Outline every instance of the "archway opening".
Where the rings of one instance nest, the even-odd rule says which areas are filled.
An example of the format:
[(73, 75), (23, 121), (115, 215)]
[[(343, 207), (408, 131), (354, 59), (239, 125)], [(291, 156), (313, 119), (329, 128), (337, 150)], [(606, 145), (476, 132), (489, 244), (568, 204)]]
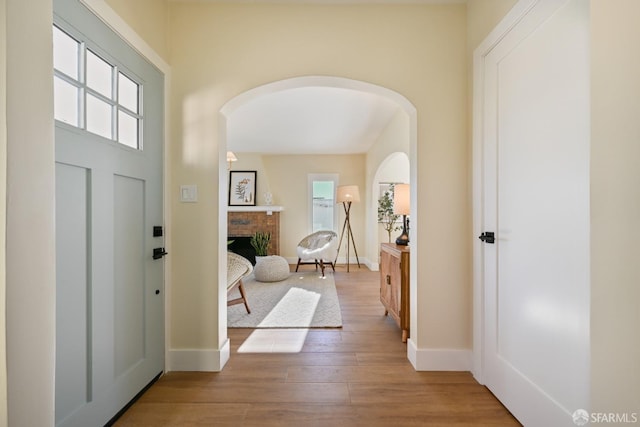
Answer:
[[(226, 283), (226, 256), (228, 177), (226, 154), (228, 150), (229, 130), (229, 121), (237, 111), (247, 104), (264, 96), (292, 89), (305, 88), (340, 88), (381, 97), (397, 105), (408, 124), (406, 133), (408, 153), (396, 153), (398, 157), (392, 154), (378, 164), (372, 166), (376, 176), (380, 173), (380, 166), (391, 165), (401, 162), (404, 172), (408, 173), (409, 177), (398, 177), (398, 182), (417, 182), (417, 163), (415, 155), (407, 155), (417, 151), (417, 112), (415, 107), (402, 95), (387, 88), (360, 81), (345, 78), (322, 76), (308, 76), (288, 79), (266, 84), (244, 92), (228, 101), (220, 110), (219, 161), (219, 225), (220, 235), (218, 246), (219, 283)], [(372, 197), (374, 188), (378, 191), (381, 178), (376, 179), (368, 170), (365, 180), (366, 184), (365, 194), (369, 195), (366, 207), (366, 237), (365, 242), (368, 252), (376, 255), (371, 257), (374, 262), (370, 267), (377, 270), (378, 250), (370, 248), (379, 244), (379, 240), (369, 238), (374, 232), (377, 236), (379, 227), (377, 220), (377, 195)], [(222, 341), (227, 339), (227, 325), (226, 290), (221, 287), (219, 293), (218, 328)], [(415, 288), (416, 278), (411, 277), (411, 287)], [(412, 199), (417, 193), (417, 188), (412, 188)], [(415, 259), (417, 252), (412, 250), (411, 257)], [(385, 177), (384, 168), (381, 176)], [(416, 232), (415, 225), (412, 234)], [(415, 215), (415, 206), (412, 210)]]

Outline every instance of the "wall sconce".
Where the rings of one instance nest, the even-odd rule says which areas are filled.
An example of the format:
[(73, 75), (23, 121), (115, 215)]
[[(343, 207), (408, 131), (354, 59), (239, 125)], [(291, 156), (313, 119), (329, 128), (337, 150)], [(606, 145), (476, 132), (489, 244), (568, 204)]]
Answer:
[(230, 170), (232, 165), (232, 162), (234, 162), (238, 160), (234, 153), (231, 151), (227, 151), (226, 158), (226, 159), (228, 163), (228, 170)]
[(396, 240), (396, 244), (405, 246), (409, 244), (408, 225), (407, 217), (410, 213), (410, 188), (409, 184), (396, 184), (394, 188), (394, 198), (393, 207), (394, 213), (403, 216), (403, 230), (401, 235)]

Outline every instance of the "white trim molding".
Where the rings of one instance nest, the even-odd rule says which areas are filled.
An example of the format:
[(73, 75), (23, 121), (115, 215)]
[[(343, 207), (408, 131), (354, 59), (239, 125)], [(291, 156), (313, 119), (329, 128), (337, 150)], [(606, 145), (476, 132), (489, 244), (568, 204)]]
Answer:
[(416, 371), (470, 371), (472, 366), (472, 351), (467, 349), (418, 349), (412, 339), (407, 340), (407, 356)]
[[(485, 59), (499, 42), (508, 35), (540, 0), (519, 0), (474, 51), (473, 56), (472, 147), (472, 183), (473, 235), (478, 236), (483, 229), (484, 220), (483, 211), (483, 177), (484, 173), (483, 169), (484, 119), (484, 111), (485, 95), (483, 86), (485, 65)], [(485, 311), (483, 271), (484, 260), (483, 255), (483, 247), (478, 239), (474, 239), (473, 248), (473, 333), (472, 370), (475, 379), (481, 384), (485, 384), (484, 373), (484, 327)]]
[(230, 355), (230, 341), (227, 339), (221, 349), (173, 349), (169, 351), (168, 364), (168, 371), (192, 371), (215, 372), (220, 372), (229, 359)]

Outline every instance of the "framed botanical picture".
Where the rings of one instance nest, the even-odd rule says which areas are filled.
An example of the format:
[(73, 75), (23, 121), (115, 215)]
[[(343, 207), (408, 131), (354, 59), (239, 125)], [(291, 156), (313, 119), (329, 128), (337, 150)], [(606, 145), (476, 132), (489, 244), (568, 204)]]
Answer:
[(230, 171), (229, 182), (229, 189), (228, 206), (256, 206), (256, 191), (257, 171)]

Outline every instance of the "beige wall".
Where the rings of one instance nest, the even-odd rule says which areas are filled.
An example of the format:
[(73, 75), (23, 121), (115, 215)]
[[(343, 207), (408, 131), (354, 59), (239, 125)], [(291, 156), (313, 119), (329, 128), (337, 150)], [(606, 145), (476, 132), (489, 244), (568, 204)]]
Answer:
[[(271, 187), (269, 180), (269, 174), (265, 167), (262, 154), (258, 153), (236, 153), (238, 161), (232, 163), (231, 169), (236, 171), (247, 170), (255, 170), (257, 173), (256, 200), (257, 205), (265, 205), (264, 194), (265, 192), (270, 191)], [(274, 201), (272, 204), (277, 205), (280, 203), (274, 192)]]
[[(257, 170), (257, 205), (264, 205), (264, 192), (269, 191), (273, 194), (273, 204), (285, 208), (281, 215), (280, 255), (287, 258), (296, 259), (296, 248), (299, 241), (310, 232), (309, 221), (310, 215), (309, 208), (308, 175), (313, 173), (339, 174), (339, 184), (356, 184), (364, 189), (364, 155), (269, 155), (254, 153), (236, 153), (238, 161), (233, 163), (232, 170)], [(365, 225), (364, 226), (365, 200), (364, 195), (361, 203), (352, 205), (352, 226), (358, 250), (364, 247)], [(336, 204), (339, 214), (339, 233), (344, 220), (344, 209)], [(342, 255), (346, 254), (346, 249), (343, 242)], [(359, 252), (360, 258), (364, 260), (364, 253)]]
[[(176, 52), (176, 93), (171, 103), (175, 142), (170, 146), (175, 176), (168, 185), (175, 195), (179, 183), (197, 182), (201, 189), (201, 203), (181, 206), (172, 225), (180, 238), (175, 247), (175, 285), (172, 335), (180, 347), (210, 348), (216, 345), (217, 306), (211, 278), (216, 277), (217, 227), (217, 112), (228, 99), (258, 84), (304, 74), (338, 75), (374, 82), (402, 93), (419, 108), (418, 158), (421, 214), (419, 287), (422, 307), (429, 312), (436, 304), (451, 312), (446, 316), (433, 309), (437, 336), (425, 326), (418, 339), (423, 347), (469, 347), (467, 304), (455, 299), (460, 293), (469, 299), (465, 225), (470, 213), (465, 207), (467, 170), (465, 132), (465, 71), (470, 57), (465, 56), (465, 6), (350, 7), (316, 6), (268, 6), (184, 5), (174, 3), (174, 18), (167, 33)], [(10, 425), (53, 425), (55, 272), (53, 246), (53, 139), (51, 73), (51, 0), (0, 0), (2, 7), (6, 3), (7, 31), (0, 36), (7, 47), (7, 70), (6, 101), (8, 174), (7, 239), (6, 269), (9, 417)], [(640, 399), (638, 363), (640, 352), (637, 336), (640, 273), (638, 269), (639, 170), (637, 166), (640, 107), (638, 103), (640, 63), (633, 41), (640, 38), (634, 18), (640, 15), (637, 0), (592, 0), (592, 410), (608, 411), (637, 411)], [(509, 7), (511, 0), (469, 0), (468, 46), (476, 45)], [(448, 242), (439, 253), (441, 241)]]
[(472, 56), (473, 52), (502, 19), (507, 13), (517, 2), (517, 0), (467, 0), (467, 43), (469, 58), (469, 68), (473, 67)]
[[(407, 96), (419, 110), (418, 173), (421, 266), (419, 272), (421, 307), (429, 312), (441, 334), (432, 334), (423, 316), (420, 346), (469, 348), (468, 305), (455, 297), (469, 298), (469, 257), (464, 254), (466, 246), (467, 191), (465, 77), (470, 52), (512, 4), (513, 0), (469, 0), (467, 24), (464, 6), (374, 6), (338, 8), (334, 6), (184, 5), (172, 2), (173, 16), (168, 35), (176, 64), (176, 93), (171, 102), (174, 129), (171, 146), (173, 179), (168, 184), (176, 195), (179, 183), (199, 183), (202, 197), (200, 204), (181, 205), (172, 226), (180, 237), (173, 250), (180, 250), (172, 262), (176, 265), (172, 333), (178, 347), (212, 348), (216, 346), (217, 298), (211, 278), (216, 277), (217, 226), (218, 141), (217, 114), (221, 106), (235, 95), (266, 82), (306, 74), (338, 75), (377, 83)], [(8, 174), (7, 239), (6, 269), (9, 417), (10, 425), (51, 425), (53, 421), (54, 348), (53, 163), (53, 139), (50, 44), (51, 6), (50, 0), (0, 0), (6, 5), (7, 89), (6, 101)], [(592, 0), (592, 410), (608, 411), (637, 411), (640, 349), (637, 339), (639, 288), (637, 219), (640, 215), (638, 130), (640, 59), (632, 41), (640, 39), (634, 18), (640, 15), (636, 0)], [(148, 35), (147, 42), (162, 52), (156, 38)], [(432, 309), (436, 304), (451, 312), (447, 315)], [(112, 2), (117, 9), (130, 2)], [(23, 56), (24, 48), (36, 54)], [(448, 242), (439, 252), (440, 241)]]
[(7, 127), (6, 84), (7, 67), (6, 56), (6, 42), (7, 38), (6, 17), (6, 0), (0, 0), (0, 50), (0, 100), (4, 100), (0, 104), (0, 427), (7, 427), (7, 382), (6, 359), (6, 218), (6, 171)]
[[(366, 248), (365, 254), (369, 260), (375, 263), (379, 263), (379, 243), (388, 242), (388, 234), (381, 225), (377, 224), (378, 188), (379, 182), (410, 182), (410, 170), (408, 158), (410, 151), (410, 122), (409, 117), (403, 109), (398, 111), (366, 154), (366, 190), (370, 196), (367, 210), (366, 221), (367, 225)], [(387, 160), (393, 153), (402, 153), (406, 155), (404, 168), (397, 170), (393, 170), (398, 163), (394, 161), (392, 165), (387, 165)], [(398, 236), (400, 232), (394, 232), (393, 236)]]
[[(349, 185), (354, 184), (364, 189), (364, 155), (265, 155), (263, 158), (276, 203), (283, 206), (285, 210), (281, 214), (281, 256), (297, 259), (296, 250), (298, 242), (310, 232), (309, 221), (310, 217), (309, 206), (308, 174), (339, 174), (339, 185)], [(364, 247), (365, 226), (364, 217), (367, 196), (361, 193), (361, 203), (352, 203), (351, 216), (351, 224), (357, 249)], [(339, 233), (344, 221), (344, 209), (336, 204), (339, 214)], [(341, 256), (346, 255), (346, 237), (340, 251)], [(350, 250), (353, 256), (353, 246)], [(356, 262), (354, 257), (351, 262)], [(360, 258), (364, 255), (359, 253)]]
[(7, 171), (6, 298), (8, 410), (8, 420), (10, 426), (45, 426), (54, 424), (55, 314), (55, 276), (54, 199), (55, 198), (52, 45), (52, 0), (6, 0), (6, 42), (7, 78), (6, 109), (8, 166)]
[(421, 328), (411, 337), (421, 347), (450, 348), (470, 348), (469, 305), (470, 258), (467, 252), (469, 205), (467, 200), (466, 135), (466, 25), (464, 5), (363, 5), (221, 4), (170, 2), (170, 44), (172, 72), (172, 158), (173, 187), (191, 182), (199, 185), (201, 199), (197, 205), (173, 203), (173, 283), (172, 340), (177, 348), (215, 348), (225, 339), (216, 327), (218, 302), (214, 279), (218, 276), (216, 260), (218, 249), (218, 157), (219, 133), (218, 111), (228, 100), (254, 87), (295, 76), (320, 75), (344, 77), (380, 85), (404, 95), (418, 110), (417, 183), (419, 188), (418, 215), (413, 221), (421, 226), (415, 246), (421, 257), (418, 267), (418, 303), (421, 308)]
[(637, 336), (640, 325), (640, 189), (640, 77), (640, 51), (638, 47), (640, 28), (637, 24), (640, 13), (640, 3), (636, 0), (591, 0), (592, 56), (591, 60), (592, 82), (592, 139), (591, 170), (592, 262), (591, 319), (592, 411), (625, 413), (636, 412), (640, 417), (640, 341)]
[(167, 27), (168, 15), (167, 0), (106, 0), (105, 1), (120, 17), (124, 19), (133, 30), (148, 43), (150, 47), (166, 61), (168, 61), (169, 53), (167, 43)]

